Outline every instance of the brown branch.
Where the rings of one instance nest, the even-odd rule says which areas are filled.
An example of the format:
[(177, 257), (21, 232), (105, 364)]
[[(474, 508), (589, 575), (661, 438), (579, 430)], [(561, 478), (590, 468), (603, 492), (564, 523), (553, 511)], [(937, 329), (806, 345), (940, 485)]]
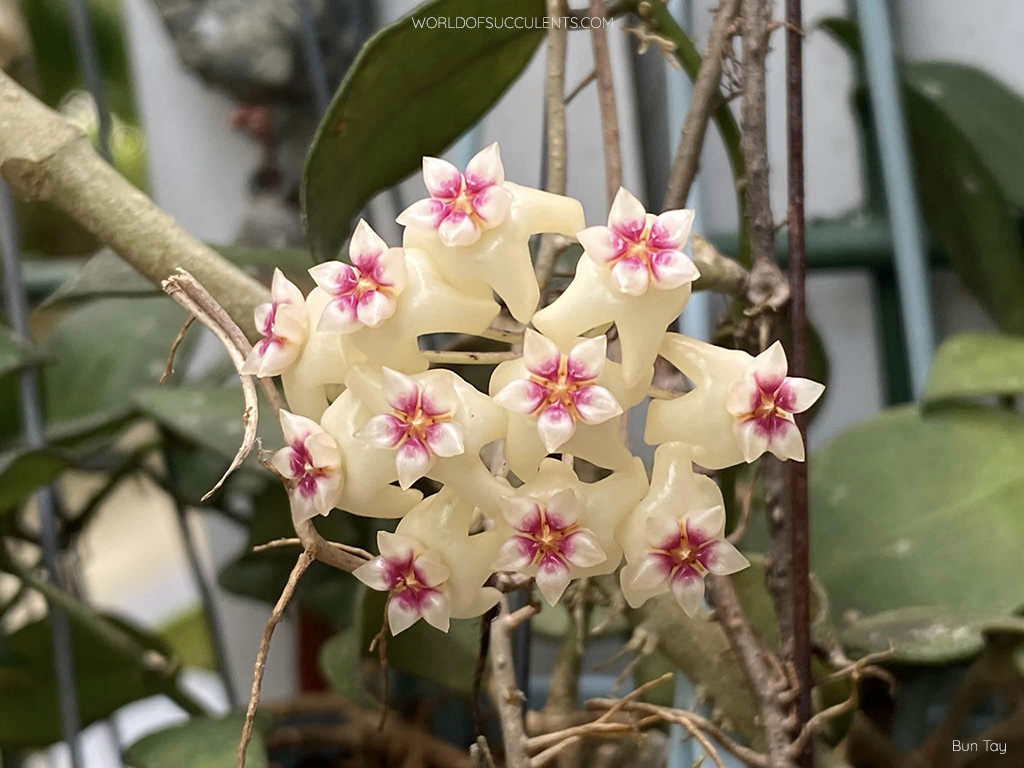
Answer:
[(189, 315), (186, 319), (172, 343), (170, 347), (167, 360), (164, 371), (157, 383), (162, 386), (173, 375), (174, 369), (174, 361), (177, 351), (184, 339), (189, 329), (196, 319), (195, 315)]
[(495, 365), (499, 363), (521, 357), (518, 352), (504, 351), (482, 352), (458, 350), (422, 350), (422, 353), (430, 363), (456, 365)]
[(733, 22), (739, 10), (740, 0), (722, 0), (714, 16), (702, 62), (693, 89), (676, 156), (673, 163), (663, 204), (663, 210), (677, 209), (685, 206), (690, 188), (696, 175), (708, 123), (712, 112), (718, 108), (721, 96), (719, 88), (723, 71), (723, 56), (730, 39)]
[(709, 242), (695, 233), (691, 238), (692, 259), (701, 275), (693, 284), (693, 291), (708, 290), (742, 298), (746, 296), (750, 277), (750, 273), (737, 261), (722, 254)]
[(260, 641), (254, 666), (253, 680), (237, 755), (237, 768), (245, 768), (247, 747), (251, 739), (256, 712), (259, 702), (261, 688), (271, 641), (274, 630), (281, 620), (288, 605), (302, 576), (315, 559), (313, 553), (306, 549), (299, 557), (289, 576), (286, 584), (269, 618)]
[(511, 634), (519, 623), (536, 613), (536, 609), (530, 605), (509, 614), (508, 599), (502, 594), (498, 616), (492, 621), (489, 657), (492, 675), (492, 697), (498, 710), (504, 744), (507, 768), (530, 768), (530, 760), (522, 715), (523, 694), (516, 686), (512, 649)]
[(189, 271), (204, 284), (251, 339), (256, 337), (253, 308), (269, 299), (268, 289), (183, 230), (172, 219), (95, 153), (86, 134), (45, 105), (0, 71), (0, 172), (22, 200), (52, 203), (118, 253), (127, 262), (157, 285), (180, 268)]
[[(622, 182), (622, 162), (616, 101), (606, 28), (603, 24), (593, 24), (591, 28), (591, 38), (595, 71), (597, 75), (597, 83), (604, 154), (607, 202), (610, 206)], [(606, 14), (604, 0), (590, 0), (589, 11), (591, 17), (604, 19)]]

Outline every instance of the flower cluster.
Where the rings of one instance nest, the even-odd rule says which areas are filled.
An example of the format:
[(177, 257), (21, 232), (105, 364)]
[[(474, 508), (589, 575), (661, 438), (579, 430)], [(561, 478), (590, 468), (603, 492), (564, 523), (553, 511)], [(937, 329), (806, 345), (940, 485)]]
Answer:
[[(274, 276), (271, 302), (255, 311), (261, 335), (244, 368), (256, 376), (281, 376), (290, 410), (280, 413), (285, 444), (272, 463), (287, 482), (295, 524), (337, 509), (356, 515), (400, 519), (395, 532), (378, 534), (379, 555), (354, 572), (369, 588), (388, 592), (387, 621), (395, 634), (421, 619), (445, 632), (451, 619), (481, 615), (499, 596), (486, 582), (498, 570), (532, 576), (545, 600), (555, 605), (572, 579), (619, 571), (622, 593), (632, 607), (667, 591), (689, 616), (702, 605), (705, 575), (735, 573), (749, 563), (724, 537), (724, 506), (718, 486), (693, 465), (716, 469), (754, 460), (767, 451), (783, 459), (803, 459), (804, 447), (793, 417), (813, 404), (824, 388), (815, 382), (787, 376), (786, 356), (778, 343), (756, 357), (665, 331), (684, 309), (699, 271), (685, 254), (694, 212), (678, 209), (653, 216), (624, 188), (616, 196), (606, 225), (586, 227), (579, 201), (506, 182), (497, 144), (475, 155), (463, 173), (445, 161), (426, 157), (422, 167), (428, 195), (397, 218), (405, 228), (402, 247), (390, 247), (362, 220), (350, 239), (346, 261), (328, 261), (309, 270), (316, 287), (306, 296), (279, 271)], [(482, 335), (499, 313), (495, 293), (525, 329), (521, 356), (496, 366), (485, 394), (448, 369), (430, 369), (419, 338), (438, 333)], [(585, 247), (570, 286), (554, 302), (538, 311), (540, 292), (531, 264), (529, 239), (544, 232), (574, 237)], [(695, 384), (685, 396), (650, 404), (644, 440), (657, 447), (651, 475), (626, 446), (624, 414), (648, 395), (655, 360), (660, 354)], [(551, 455), (575, 456), (609, 472), (598, 482), (582, 482), (570, 463)], [(608, 336), (598, 332), (615, 324), (619, 362), (608, 359)], [(425, 499), (415, 485), (427, 477), (443, 488)]]

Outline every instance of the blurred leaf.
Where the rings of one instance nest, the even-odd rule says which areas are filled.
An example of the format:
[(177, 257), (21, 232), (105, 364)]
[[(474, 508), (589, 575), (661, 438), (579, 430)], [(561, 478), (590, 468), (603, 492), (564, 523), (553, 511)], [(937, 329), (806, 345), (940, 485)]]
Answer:
[(40, 361), (41, 357), (36, 349), (23, 341), (18, 337), (6, 326), (0, 325), (0, 377)]
[[(448, 633), (444, 633), (430, 626), (424, 621), (419, 621), (396, 636), (388, 636), (386, 647), (388, 662), (396, 670), (433, 682), (460, 694), (470, 694), (480, 646), (481, 619), (452, 619)], [(382, 592), (367, 591), (363, 603), (361, 647), (368, 648), (373, 637), (381, 628), (387, 594)]]
[[(335, 257), (359, 210), (377, 193), (401, 181), (420, 167), (422, 156), (439, 155), (494, 104), (525, 67), (544, 35), (540, 23), (529, 29), (441, 29), (416, 28), (413, 22), (431, 17), (451, 19), (491, 16), (496, 9), (492, 0), (431, 0), (376, 34), (365, 45), (348, 72), (319, 127), (307, 159), (301, 200), (308, 237), (318, 262)], [(503, 0), (502, 15), (537, 19), (544, 14), (544, 0)]]
[(53, 480), (68, 466), (70, 459), (63, 453), (49, 449), (30, 449), (22, 448), (10, 450), (0, 454), (0, 513), (18, 507), (39, 487)]
[[(225, 387), (213, 386), (150, 387), (134, 392), (133, 400), (141, 410), (181, 437), (218, 453), (227, 461), (234, 457), (243, 438), (243, 424), (242, 420), (244, 401), (240, 387), (236, 381), (234, 385)], [(268, 448), (276, 448), (283, 443), (279, 425), (270, 407), (261, 399), (258, 433)], [(248, 458), (247, 463), (255, 464), (255, 452)]]
[[(41, 747), (61, 740), (57, 685), (52, 661), (51, 626), (48, 618), (24, 626), (7, 636), (8, 649), (17, 660), (13, 666), (0, 666), (0, 744), (15, 747)], [(71, 616), (71, 627), (77, 694), (83, 728), (106, 717), (124, 705), (159, 692), (154, 682), (137, 665), (129, 664)], [(167, 653), (169, 649), (153, 636), (117, 618), (105, 617), (146, 646)]]
[(891, 644), (895, 654), (885, 661), (893, 663), (939, 665), (957, 662), (975, 656), (984, 646), (983, 633), (991, 627), (997, 627), (1002, 630), (1015, 629), (1024, 632), (1024, 618), (1012, 616), (982, 616), (975, 613), (925, 606), (914, 606), (885, 611), (856, 621), (841, 633), (843, 644), (859, 653), (872, 653), (888, 650)]
[(859, 28), (854, 20), (846, 17), (828, 17), (819, 21), (817, 26), (827, 32), (834, 40), (845, 48), (855, 59), (860, 59), (862, 55), (862, 43)]
[[(235, 713), (223, 718), (194, 718), (183, 724), (149, 734), (127, 748), (123, 758), (131, 768), (235, 768), (240, 736), (244, 720), (244, 713)], [(267, 768), (268, 764), (262, 732), (268, 726), (264, 718), (257, 717), (256, 727), (246, 753), (246, 768)]]
[(915, 406), (893, 408), (846, 431), (813, 458), (810, 479), (811, 503), (815, 521), (811, 534), (815, 571), (825, 585), (837, 616), (851, 609), (868, 615), (906, 606), (931, 605), (956, 613), (993, 615), (1015, 609), (1024, 602), (1020, 579), (1020, 546), (1024, 541), (1024, 521), (1019, 504), (1024, 488), (1024, 417), (994, 408), (954, 406), (922, 416)]
[[(46, 341), (44, 351), (55, 360), (42, 371), (46, 398), (45, 412), (50, 423), (80, 417), (87, 417), (99, 411), (126, 407), (135, 391), (158, 380), (164, 369), (170, 345), (185, 319), (184, 311), (167, 298), (112, 298), (97, 301), (75, 308), (63, 315)], [(190, 341), (188, 337), (178, 354), (179, 368), (187, 357)]]
[(362, 662), (366, 652), (366, 647), (362, 645), (363, 634), (360, 626), (352, 626), (336, 634), (322, 646), (319, 655), (319, 667), (332, 689), (352, 701), (365, 706), (370, 703), (362, 678)]
[[(44, 307), (98, 298), (154, 296), (162, 295), (160, 289), (140, 274), (112, 250), (103, 249), (85, 261), (77, 272), (60, 286), (42, 303)], [(271, 275), (273, 267), (279, 267), (294, 279), (299, 278), (313, 263), (311, 255), (306, 250), (287, 248), (258, 248), (233, 246), (211, 246), (229, 261), (244, 268), (250, 273)]]
[(156, 632), (171, 649), (184, 666), (216, 670), (217, 664), (206, 616), (201, 608), (195, 608), (179, 615), (157, 628)]
[(1024, 339), (1001, 334), (964, 333), (948, 338), (935, 353), (922, 402), (929, 405), (946, 399), (1018, 394), (1024, 391)]
[(1019, 231), (1008, 200), (976, 148), (956, 125), (930, 91), (919, 89), (912, 84), (904, 89), (917, 186), (925, 219), (937, 242), (949, 257), (951, 265), (965, 286), (1005, 331), (1024, 334), (1024, 254)]
[(1018, 208), (1024, 208), (1024, 143), (1020, 140), (1024, 132), (1024, 99), (998, 79), (978, 68), (954, 62), (926, 61), (905, 64), (901, 72), (910, 87), (924, 95), (951, 120), (970, 143), (1007, 198)]

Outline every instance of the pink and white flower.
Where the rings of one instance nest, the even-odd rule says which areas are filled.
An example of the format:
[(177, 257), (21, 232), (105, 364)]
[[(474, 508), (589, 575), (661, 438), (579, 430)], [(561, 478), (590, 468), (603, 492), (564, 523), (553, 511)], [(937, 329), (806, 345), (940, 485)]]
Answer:
[(619, 292), (632, 296), (642, 296), (651, 287), (662, 290), (672, 290), (697, 279), (700, 275), (695, 265), (683, 252), (694, 221), (694, 211), (682, 209), (667, 211), (658, 215), (648, 214), (638, 199), (625, 189), (620, 187), (611, 207), (607, 226), (592, 226), (578, 233), (577, 237), (591, 259), (609, 269), (612, 284)]
[(535, 331), (526, 329), (522, 357), (528, 373), (527, 378), (513, 380), (495, 394), (494, 399), (507, 410), (536, 417), (538, 433), (548, 453), (558, 450), (574, 435), (578, 421), (591, 425), (600, 424), (622, 413), (622, 407), (608, 389), (595, 383), (605, 367), (606, 336), (583, 339), (575, 343), (568, 355), (562, 354), (554, 343)]
[(663, 513), (646, 517), (645, 528), (647, 550), (644, 556), (627, 564), (619, 574), (623, 591), (631, 605), (638, 605), (657, 594), (670, 590), (679, 606), (691, 617), (699, 610), (704, 594), (704, 579), (707, 574), (724, 575), (735, 573), (749, 566), (749, 562), (724, 536), (725, 515), (724, 506), (717, 506), (677, 519)]
[(448, 631), (451, 615), (451, 609), (448, 583), (450, 572), (440, 552), (427, 548), (417, 540), (400, 534), (381, 531), (376, 538), (381, 555), (355, 569), (353, 575), (372, 589), (389, 592), (386, 611), (388, 625), (392, 634), (397, 635), (422, 618), (429, 624), (444, 632)]
[(516, 571), (535, 576), (538, 587), (549, 604), (556, 605), (573, 576), (573, 569), (590, 568), (606, 561), (607, 555), (593, 531), (580, 525), (582, 502), (572, 489), (562, 489), (545, 501), (529, 497), (506, 497), (498, 500), (503, 515), (514, 532), (500, 548), (494, 570)]
[(385, 367), (383, 371), (383, 393), (393, 413), (375, 416), (356, 432), (356, 436), (379, 448), (394, 449), (396, 453), (395, 463), (400, 487), (406, 489), (430, 471), (436, 458), (457, 456), (465, 452), (463, 427), (452, 420), (459, 403), (452, 383), (444, 378), (433, 377), (422, 381)]
[(824, 385), (805, 378), (787, 376), (788, 366), (785, 352), (781, 342), (777, 341), (754, 359), (747, 374), (729, 387), (726, 408), (735, 419), (733, 428), (739, 440), (744, 459), (750, 463), (768, 450), (780, 459), (805, 460), (805, 451), (801, 434), (794, 420), (794, 414), (804, 412), (813, 405), (824, 391)]
[(317, 330), (329, 332), (352, 333), (364, 327), (377, 327), (395, 313), (398, 297), (406, 287), (407, 273), (403, 248), (389, 248), (365, 221), (360, 219), (352, 236), (349, 247), (351, 265), (338, 261), (325, 262), (310, 269), (310, 274), (318, 286), (333, 298), (325, 307)]
[(334, 438), (322, 429), (318, 422), (281, 409), (279, 418), (286, 445), (275, 453), (271, 460), (273, 467), (285, 478), (288, 485), (293, 518), (296, 523), (307, 520), (319, 514), (325, 516), (333, 509), (343, 486), (343, 476), (340, 450)]
[(304, 298), (299, 288), (286, 278), (280, 269), (275, 269), (271, 289), (271, 302), (258, 305), (254, 312), (255, 325), (261, 336), (247, 356), (242, 369), (243, 373), (260, 377), (278, 376), (294, 363), (302, 350), (308, 335), (308, 320)]
[(512, 194), (504, 188), (504, 173), (497, 142), (478, 152), (469, 162), (463, 175), (452, 163), (433, 157), (423, 157), (423, 177), (430, 197), (416, 202), (399, 215), (397, 222), (406, 227), (436, 230), (438, 237), (445, 246), (468, 246), (478, 241), (483, 231), (495, 228), (504, 222), (508, 215), (513, 201)]

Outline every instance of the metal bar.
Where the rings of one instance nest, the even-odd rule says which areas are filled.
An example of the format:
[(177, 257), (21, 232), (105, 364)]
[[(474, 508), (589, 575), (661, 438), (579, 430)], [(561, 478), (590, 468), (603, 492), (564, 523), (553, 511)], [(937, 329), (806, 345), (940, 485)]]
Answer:
[(885, 0), (858, 0), (857, 7), (863, 45), (866, 72), (893, 234), (895, 264), (908, 347), (910, 375), (914, 394), (920, 394), (924, 386), (935, 342), (929, 280), (926, 264), (926, 250), (912, 170), (894, 53), (888, 7)]
[(308, 76), (314, 99), (314, 103), (318, 116), (322, 116), (327, 110), (330, 100), (330, 86), (322, 53), (316, 31), (312, 11), (308, 0), (297, 0), (297, 7), (300, 24), (300, 42), (306, 64)]
[[(786, 0), (786, 63), (788, 194), (787, 231), (789, 252), (790, 316), (792, 328), (792, 343), (789, 356), (790, 372), (802, 378), (807, 372), (807, 327), (805, 289), (806, 280), (804, 131), (803, 112), (803, 40), (801, 0)], [(810, 574), (809, 510), (807, 462), (790, 461), (790, 544), (792, 600), (792, 658), (798, 684), (795, 711), (797, 720), (795, 731), (799, 734), (813, 714), (812, 701)], [(802, 768), (814, 768), (813, 740), (795, 759)], [(796, 422), (806, 442), (806, 417), (798, 413)]]
[[(69, 747), (72, 768), (81, 768), (82, 763), (79, 740), (80, 724), (70, 626), (67, 613), (51, 603), (49, 607), (52, 632), (52, 645), (55, 673), (58, 686), (62, 734)], [(13, 202), (7, 184), (0, 179), (0, 244), (4, 281), (4, 304), (10, 324), (15, 334), (26, 341), (30, 338), (28, 309), (21, 269), (19, 237)], [(34, 366), (26, 366), (19, 373), (20, 409), (26, 443), (30, 449), (45, 446), (44, 429), (38, 372)], [(36, 493), (43, 558), (50, 579), (56, 584), (61, 584), (55, 509), (56, 499), (54, 488), (48, 485), (40, 488)]]
[(102, 71), (96, 46), (92, 25), (86, 0), (69, 0), (69, 12), (76, 55), (85, 85), (91, 96), (98, 115), (98, 131), (97, 142), (99, 154), (109, 162), (112, 161), (110, 142), (112, 123), (104, 91)]

